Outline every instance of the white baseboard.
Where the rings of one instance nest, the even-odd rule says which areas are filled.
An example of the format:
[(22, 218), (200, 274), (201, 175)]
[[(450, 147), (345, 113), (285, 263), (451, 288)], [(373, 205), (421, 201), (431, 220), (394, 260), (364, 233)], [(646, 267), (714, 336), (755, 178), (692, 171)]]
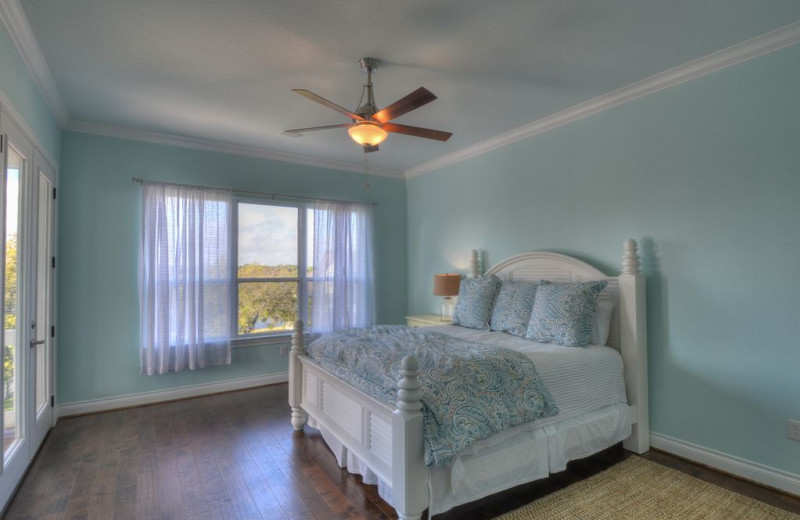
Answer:
[(651, 447), (707, 466), (793, 495), (800, 496), (800, 476), (706, 448), (667, 436), (651, 432), (650, 439)]
[(156, 403), (248, 388), (288, 382), (288, 372), (243, 378), (207, 384), (197, 385), (157, 391), (125, 395), (116, 397), (60, 404), (56, 408), (57, 417), (64, 417)]

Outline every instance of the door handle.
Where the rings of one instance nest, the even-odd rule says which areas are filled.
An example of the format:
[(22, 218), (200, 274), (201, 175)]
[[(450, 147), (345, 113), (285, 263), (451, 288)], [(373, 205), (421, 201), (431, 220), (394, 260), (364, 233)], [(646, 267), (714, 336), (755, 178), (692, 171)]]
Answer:
[(38, 345), (44, 344), (46, 341), (46, 339), (38, 340), (38, 341), (35, 339), (36, 333), (37, 324), (34, 320), (31, 324), (32, 334), (33, 338), (30, 341), (30, 348), (34, 348)]

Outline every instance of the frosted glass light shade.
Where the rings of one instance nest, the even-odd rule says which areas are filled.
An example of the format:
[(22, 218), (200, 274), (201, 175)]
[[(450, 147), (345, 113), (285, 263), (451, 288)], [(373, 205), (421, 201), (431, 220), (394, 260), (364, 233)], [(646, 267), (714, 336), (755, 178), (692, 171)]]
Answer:
[(355, 142), (361, 145), (375, 146), (384, 141), (389, 134), (377, 123), (370, 121), (362, 121), (348, 128), (348, 133)]

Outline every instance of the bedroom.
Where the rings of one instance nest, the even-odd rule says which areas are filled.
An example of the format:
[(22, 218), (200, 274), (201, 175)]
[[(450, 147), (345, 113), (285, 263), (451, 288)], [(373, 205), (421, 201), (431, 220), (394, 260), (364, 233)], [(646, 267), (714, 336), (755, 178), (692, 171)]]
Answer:
[[(796, 376), (800, 358), (794, 327), (800, 296), (798, 222), (800, 218), (800, 147), (800, 46), (784, 46), (498, 148), (418, 174), (380, 176), (373, 158), (370, 192), (361, 189), (361, 173), (355, 172), (176, 145), (121, 128), (60, 127), (6, 29), (0, 41), (0, 63), (13, 73), (0, 76), (0, 89), (26, 122), (59, 170), (58, 328), (57, 405), (62, 415), (113, 407), (139, 399), (171, 397), (187, 387), (263, 383), (285, 379), (286, 362), (277, 345), (235, 349), (231, 367), (148, 378), (138, 376), (136, 270), (139, 196), (131, 176), (217, 186), (223, 169), (225, 186), (241, 190), (273, 191), (323, 197), (377, 201), (378, 321), (402, 324), (405, 315), (435, 312), (439, 300), (430, 293), (433, 273), (465, 269), (469, 249), (486, 251), (488, 265), (522, 251), (541, 249), (576, 255), (606, 272), (617, 272), (622, 241), (631, 236), (640, 242), (647, 281), (651, 428), (656, 446), (777, 487), (800, 490), (800, 443), (786, 438), (786, 419), (800, 420), (800, 381)], [(799, 16), (793, 2), (774, 2), (771, 18), (753, 17), (754, 29), (695, 58), (797, 22)], [(353, 56), (339, 56), (344, 63), (335, 78), (313, 72), (302, 76), (324, 82), (362, 81)], [(452, 101), (459, 91), (436, 90), (426, 79), (429, 69), (396, 87), (398, 96), (422, 83), (441, 97), (429, 107)], [(313, 124), (324, 111), (298, 102), (291, 107), (308, 108), (307, 119), (293, 119), (293, 125)], [(722, 2), (707, 2), (721, 15), (726, 11)], [(411, 154), (428, 145), (409, 142)], [(390, 87), (378, 74), (375, 89)], [(350, 90), (342, 89), (339, 102), (349, 101)], [(437, 121), (412, 120), (438, 128)], [(21, 2), (24, 10), (38, 2)]]

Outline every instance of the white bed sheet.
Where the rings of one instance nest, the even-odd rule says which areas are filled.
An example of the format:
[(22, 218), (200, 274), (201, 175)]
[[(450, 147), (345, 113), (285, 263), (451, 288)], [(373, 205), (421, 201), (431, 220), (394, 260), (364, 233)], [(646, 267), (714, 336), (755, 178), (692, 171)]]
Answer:
[(438, 326), (424, 329), (428, 331), (441, 332), (464, 340), (504, 347), (523, 353), (533, 361), (541, 378), (559, 408), (559, 412), (557, 416), (536, 421), (539, 426), (562, 421), (568, 418), (612, 404), (626, 401), (623, 373), (623, 362), (620, 353), (610, 347), (591, 345), (586, 348), (565, 347), (559, 345), (538, 343), (501, 332), (484, 331), (457, 326)]
[[(625, 396), (622, 359), (617, 351), (609, 347), (590, 345), (587, 349), (537, 343), (504, 333), (483, 331), (455, 326), (442, 326), (425, 329), (452, 335), (461, 339), (509, 348), (521, 352), (533, 360), (541, 377), (559, 408), (558, 416), (540, 420), (510, 429), (478, 442), (463, 451), (449, 465), (429, 468), (430, 516), (441, 513), (458, 505), (473, 501), (521, 484), (546, 477), (550, 474), (564, 470), (568, 461), (586, 457), (625, 439), (630, 435), (632, 418)], [(362, 475), (365, 483), (378, 485), (379, 495), (391, 504), (391, 488), (324, 428), (311, 419), (308, 425), (319, 428), (341, 467), (347, 467), (350, 472)]]

